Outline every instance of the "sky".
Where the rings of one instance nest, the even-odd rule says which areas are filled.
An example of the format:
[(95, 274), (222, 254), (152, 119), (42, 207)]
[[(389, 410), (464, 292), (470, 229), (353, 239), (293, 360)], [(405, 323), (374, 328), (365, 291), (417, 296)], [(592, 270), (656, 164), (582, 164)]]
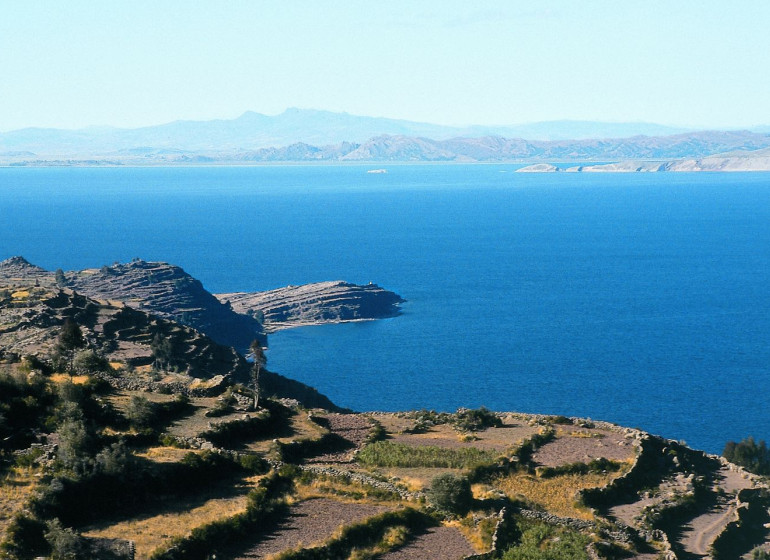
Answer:
[(252, 0), (248, 1), (161, 0), (103, 1), (0, 0), (0, 132), (29, 127), (76, 128), (107, 125), (131, 128), (180, 120), (234, 118), (248, 110), (273, 115), (293, 106), (451, 125), (506, 125), (563, 119), (655, 123), (694, 128), (739, 128), (770, 124), (770, 4), (767, 0), (703, 1), (572, 0), (401, 1)]

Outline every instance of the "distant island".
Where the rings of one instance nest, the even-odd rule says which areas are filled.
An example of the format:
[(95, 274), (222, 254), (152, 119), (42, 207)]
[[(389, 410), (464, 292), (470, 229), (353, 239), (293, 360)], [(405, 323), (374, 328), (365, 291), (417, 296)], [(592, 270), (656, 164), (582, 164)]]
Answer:
[[(401, 297), (376, 286), (330, 282), (252, 293), (211, 294), (178, 266), (140, 260), (78, 271), (47, 271), (17, 256), (0, 262), (0, 558), (9, 559), (185, 560), (267, 558), (278, 560), (447, 560), (724, 558), (760, 557), (770, 544), (770, 486), (767, 479), (727, 460), (643, 431), (590, 419), (474, 409), (355, 413), (341, 408), (310, 387), (268, 370), (262, 348), (264, 331), (296, 325), (397, 315)], [(761, 474), (770, 473), (770, 455), (764, 443), (747, 440), (726, 445), (725, 456)]]

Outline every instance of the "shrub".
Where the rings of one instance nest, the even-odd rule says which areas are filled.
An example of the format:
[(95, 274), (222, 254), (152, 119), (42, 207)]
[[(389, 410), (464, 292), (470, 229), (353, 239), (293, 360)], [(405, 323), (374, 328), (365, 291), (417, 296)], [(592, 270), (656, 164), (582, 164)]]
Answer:
[(76, 372), (83, 374), (101, 371), (106, 371), (109, 367), (108, 361), (104, 358), (98, 355), (93, 350), (87, 349), (79, 352), (75, 355), (73, 362), (73, 367)]
[(448, 473), (444, 473), (434, 478), (430, 488), (427, 492), (428, 499), (432, 505), (441, 510), (462, 515), (469, 511), (473, 501), (473, 497), (470, 484), (467, 478)]
[(580, 533), (564, 528), (556, 527), (540, 522), (524, 522), (522, 535), (519, 543), (505, 552), (502, 560), (588, 560), (586, 549), (590, 539)]
[(455, 428), (464, 431), (470, 432), (479, 431), (491, 427), (498, 427), (502, 426), (502, 420), (495, 414), (484, 407), (477, 409), (459, 409), (455, 415), (452, 423)]
[(126, 410), (126, 415), (130, 425), (139, 430), (144, 430), (150, 428), (155, 424), (157, 417), (157, 407), (147, 399), (141, 396), (133, 395)]
[(582, 475), (590, 473), (617, 472), (621, 467), (621, 463), (603, 458), (599, 458), (586, 463), (577, 462), (554, 467), (543, 467), (537, 470), (542, 478), (551, 478), (557, 476), (568, 474), (577, 474)]
[(84, 551), (83, 542), (80, 536), (75, 533), (72, 529), (64, 528), (58, 518), (50, 521), (46, 523), (47, 529), (45, 533), (45, 538), (51, 548), (53, 560), (75, 560), (79, 559)]

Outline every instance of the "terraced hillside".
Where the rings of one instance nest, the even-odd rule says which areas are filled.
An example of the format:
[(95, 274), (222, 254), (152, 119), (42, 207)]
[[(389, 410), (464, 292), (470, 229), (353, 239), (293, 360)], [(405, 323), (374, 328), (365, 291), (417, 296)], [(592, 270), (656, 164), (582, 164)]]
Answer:
[(175, 560), (268, 558), (278, 560), (530, 559), (705, 558), (751, 558), (755, 547), (770, 547), (770, 490), (767, 481), (721, 459), (641, 431), (586, 419), (479, 410), (346, 413), (306, 387), (269, 373), (262, 374), (258, 407), (250, 377), (251, 367), (241, 355), (194, 329), (116, 300), (96, 300), (59, 285), (48, 273), (21, 261), (5, 261), (0, 288), (0, 559), (71, 558)]

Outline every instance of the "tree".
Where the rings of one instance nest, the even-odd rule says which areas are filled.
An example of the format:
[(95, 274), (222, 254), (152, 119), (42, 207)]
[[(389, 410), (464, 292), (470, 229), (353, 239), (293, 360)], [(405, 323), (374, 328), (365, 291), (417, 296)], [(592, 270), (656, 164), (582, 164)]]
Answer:
[(258, 406), (259, 395), (260, 391), (259, 386), (259, 379), (261, 371), (264, 367), (266, 365), (267, 359), (260, 341), (256, 339), (252, 341), (250, 348), (250, 355), (253, 359), (252, 374), (252, 379), (254, 391), (254, 409), (256, 410)]
[(67, 283), (66, 277), (62, 269), (58, 268), (55, 272), (55, 281), (58, 287), (65, 287)]
[(154, 366), (158, 369), (168, 370), (173, 358), (173, 349), (170, 340), (159, 333), (156, 333), (151, 342), (151, 350), (155, 361)]
[(79, 325), (68, 318), (64, 322), (55, 346), (55, 355), (66, 362), (70, 376), (72, 376), (74, 371), (74, 359), (76, 350), (85, 346), (85, 340)]
[(766, 475), (770, 474), (770, 452), (764, 440), (757, 442), (750, 436), (737, 443), (733, 441), (728, 441), (722, 454), (728, 461), (744, 467), (749, 471), (761, 475)]

